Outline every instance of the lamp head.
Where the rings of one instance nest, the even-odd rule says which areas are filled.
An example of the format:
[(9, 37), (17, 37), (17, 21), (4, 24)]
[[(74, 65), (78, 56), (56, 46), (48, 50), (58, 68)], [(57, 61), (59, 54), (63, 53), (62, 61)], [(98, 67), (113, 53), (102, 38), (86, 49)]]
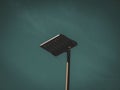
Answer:
[(72, 48), (76, 46), (77, 44), (77, 42), (69, 38), (62, 34), (59, 34), (50, 39), (41, 44), (40, 47), (41, 47), (49, 52), (55, 56), (57, 56), (67, 51), (67, 50)]

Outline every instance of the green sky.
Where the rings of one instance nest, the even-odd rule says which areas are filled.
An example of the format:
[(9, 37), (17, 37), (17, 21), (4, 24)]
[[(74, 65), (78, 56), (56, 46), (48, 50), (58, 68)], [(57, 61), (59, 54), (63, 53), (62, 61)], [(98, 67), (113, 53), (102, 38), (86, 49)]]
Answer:
[(118, 0), (60, 0), (62, 1), (54, 0), (10, 0), (3, 0), (0, 4), (0, 38), (1, 42), (0, 47), (0, 90), (65, 90), (65, 71), (66, 55), (65, 53), (61, 55), (56, 57), (47, 52), (39, 47), (40, 44), (50, 38), (60, 33), (61, 33), (78, 42), (78, 46), (72, 49), (71, 66), (71, 77), (70, 90), (120, 90), (120, 1)]

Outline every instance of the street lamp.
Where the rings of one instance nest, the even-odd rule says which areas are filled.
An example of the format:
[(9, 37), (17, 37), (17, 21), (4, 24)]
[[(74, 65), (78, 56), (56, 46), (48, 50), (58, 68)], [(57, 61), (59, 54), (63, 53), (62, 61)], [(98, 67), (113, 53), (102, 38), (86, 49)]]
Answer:
[(41, 47), (49, 52), (55, 56), (57, 56), (65, 52), (67, 53), (67, 57), (66, 68), (66, 83), (65, 90), (69, 90), (70, 84), (70, 60), (71, 52), (71, 48), (75, 47), (77, 44), (77, 42), (69, 38), (62, 34), (59, 34), (50, 39), (41, 44), (40, 43), (40, 47)]

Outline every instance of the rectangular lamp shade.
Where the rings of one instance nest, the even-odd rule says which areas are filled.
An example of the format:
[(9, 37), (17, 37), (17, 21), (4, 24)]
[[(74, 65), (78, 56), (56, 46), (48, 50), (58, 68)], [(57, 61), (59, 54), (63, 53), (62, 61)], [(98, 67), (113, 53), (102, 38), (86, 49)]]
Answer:
[(78, 43), (73, 40), (69, 38), (62, 34), (59, 34), (54, 37), (46, 41), (39, 46), (41, 47), (49, 52), (55, 56), (57, 56), (63, 53), (64, 52), (68, 51), (67, 50), (72, 48), (76, 46), (77, 44)]

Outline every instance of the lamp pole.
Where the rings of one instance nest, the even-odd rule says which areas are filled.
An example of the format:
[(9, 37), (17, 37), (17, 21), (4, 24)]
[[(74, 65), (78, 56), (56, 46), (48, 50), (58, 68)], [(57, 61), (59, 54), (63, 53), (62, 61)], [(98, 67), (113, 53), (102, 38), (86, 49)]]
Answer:
[(67, 56), (66, 69), (66, 83), (65, 90), (69, 90), (70, 86), (70, 56), (71, 52), (69, 48), (67, 51)]

